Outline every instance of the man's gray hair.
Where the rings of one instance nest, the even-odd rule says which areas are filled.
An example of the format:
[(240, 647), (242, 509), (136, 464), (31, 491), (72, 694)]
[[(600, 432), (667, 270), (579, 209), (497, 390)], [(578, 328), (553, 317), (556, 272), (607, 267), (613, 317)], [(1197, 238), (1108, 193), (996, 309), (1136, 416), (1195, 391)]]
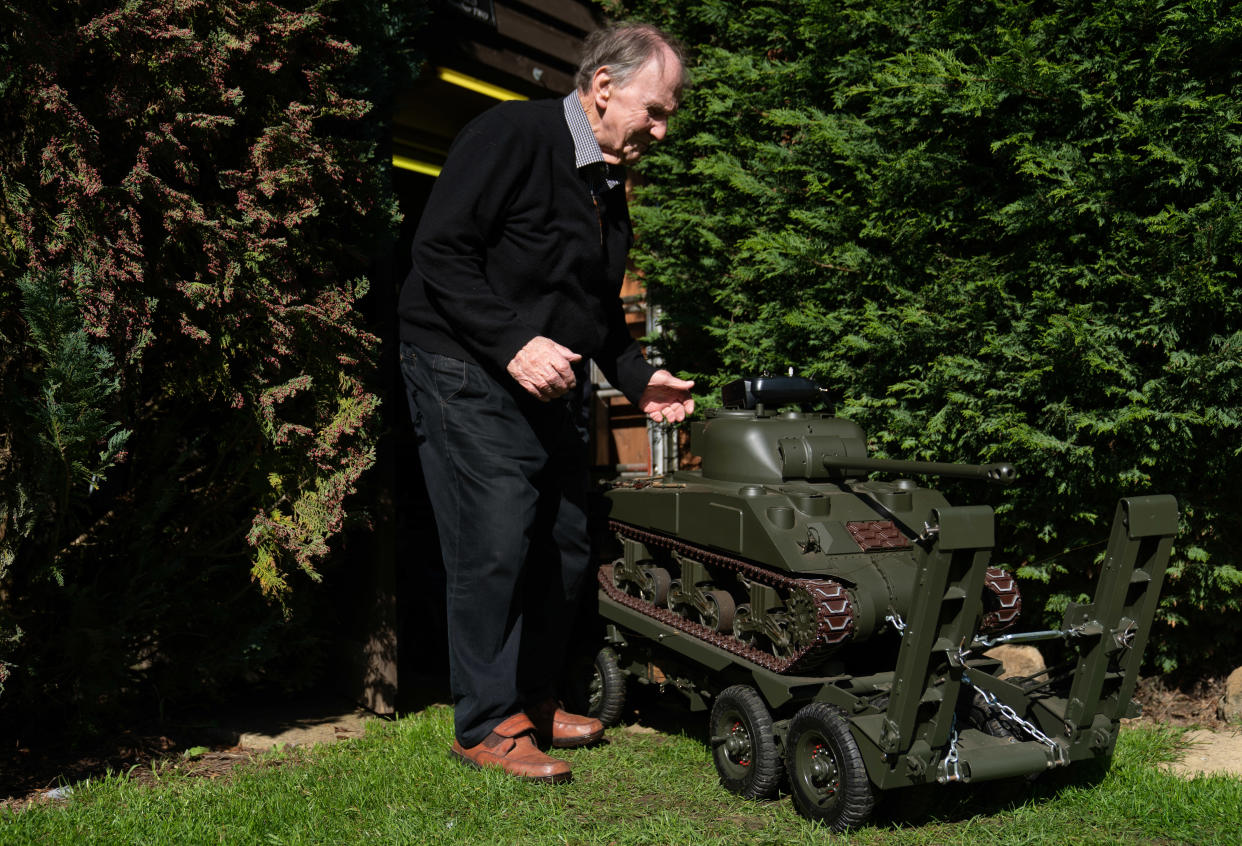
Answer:
[(642, 23), (618, 23), (590, 33), (585, 40), (582, 57), (575, 81), (582, 94), (590, 91), (594, 75), (598, 69), (606, 67), (615, 84), (622, 86), (654, 56), (662, 70), (665, 54), (662, 48), (667, 47), (677, 57), (681, 70), (678, 93), (689, 83), (684, 49), (678, 41), (654, 26)]

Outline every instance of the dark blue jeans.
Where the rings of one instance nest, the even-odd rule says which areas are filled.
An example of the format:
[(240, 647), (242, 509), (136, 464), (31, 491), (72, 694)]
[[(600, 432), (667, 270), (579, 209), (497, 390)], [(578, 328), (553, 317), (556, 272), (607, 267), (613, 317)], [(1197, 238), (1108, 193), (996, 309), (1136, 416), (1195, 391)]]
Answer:
[(586, 435), (570, 402), (563, 398), (546, 404), (498, 381), (480, 366), (401, 344), (401, 364), (418, 442), (419, 454), (438, 529), (446, 573), (449, 658), (457, 740), (465, 747), (476, 745), (502, 720), (552, 695), (565, 662), (567, 641), (590, 562), (585, 494), (588, 476)]

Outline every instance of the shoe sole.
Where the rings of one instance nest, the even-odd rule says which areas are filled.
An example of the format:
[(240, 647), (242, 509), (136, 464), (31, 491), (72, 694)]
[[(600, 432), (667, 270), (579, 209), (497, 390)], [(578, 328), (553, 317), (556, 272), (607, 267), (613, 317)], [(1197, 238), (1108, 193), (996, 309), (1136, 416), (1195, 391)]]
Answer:
[[(497, 769), (515, 778), (525, 781), (550, 784), (557, 784), (566, 783), (572, 780), (572, 772), (568, 772), (543, 776), (535, 776), (523, 775), (511, 771), (499, 764), (485, 765), (490, 769)], [(450, 754), (462, 763), (475, 770), (481, 770), (485, 767), (453, 749), (450, 749)]]

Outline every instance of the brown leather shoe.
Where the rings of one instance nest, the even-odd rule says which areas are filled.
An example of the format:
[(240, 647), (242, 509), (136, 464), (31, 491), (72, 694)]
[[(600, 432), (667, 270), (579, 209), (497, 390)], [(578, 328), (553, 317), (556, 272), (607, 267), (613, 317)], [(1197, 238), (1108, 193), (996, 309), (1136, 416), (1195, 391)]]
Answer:
[(599, 719), (569, 713), (560, 708), (554, 700), (548, 700), (535, 706), (527, 707), (526, 711), (533, 723), (540, 740), (556, 748), (570, 748), (583, 746), (596, 742), (603, 736), (604, 726)]
[(512, 775), (528, 780), (555, 783), (571, 780), (571, 768), (568, 763), (551, 757), (540, 751), (535, 744), (535, 726), (526, 714), (520, 713), (508, 718), (497, 726), (481, 744), (465, 749), (455, 740), (451, 753), (467, 764), (476, 767), (497, 767)]

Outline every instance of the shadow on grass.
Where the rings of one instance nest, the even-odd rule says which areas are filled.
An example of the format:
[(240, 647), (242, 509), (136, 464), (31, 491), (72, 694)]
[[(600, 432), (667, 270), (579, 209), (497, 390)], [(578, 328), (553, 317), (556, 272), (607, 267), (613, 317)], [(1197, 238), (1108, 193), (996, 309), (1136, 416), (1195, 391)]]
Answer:
[(358, 709), (348, 698), (327, 692), (308, 692), (292, 696), (267, 694), (237, 695), (228, 701), (173, 714), (133, 712), (124, 723), (114, 723), (90, 733), (67, 734), (36, 724), (7, 726), (0, 745), (0, 806), (17, 808), (41, 797), (47, 790), (114, 773), (149, 770), (164, 762), (182, 762), (187, 749), (207, 750), (214, 761), (234, 763), (250, 756), (237, 746), (244, 734), (274, 736), (290, 730), (312, 730), (316, 727), (330, 726), (342, 716)]
[(1097, 787), (1107, 774), (1108, 768), (1092, 761), (1045, 773), (1033, 779), (1018, 777), (973, 784), (924, 785), (878, 792), (873, 825), (907, 826), (934, 823), (959, 823), (977, 816), (990, 816), (1014, 810), (1028, 803), (1050, 802), (1068, 789)]

